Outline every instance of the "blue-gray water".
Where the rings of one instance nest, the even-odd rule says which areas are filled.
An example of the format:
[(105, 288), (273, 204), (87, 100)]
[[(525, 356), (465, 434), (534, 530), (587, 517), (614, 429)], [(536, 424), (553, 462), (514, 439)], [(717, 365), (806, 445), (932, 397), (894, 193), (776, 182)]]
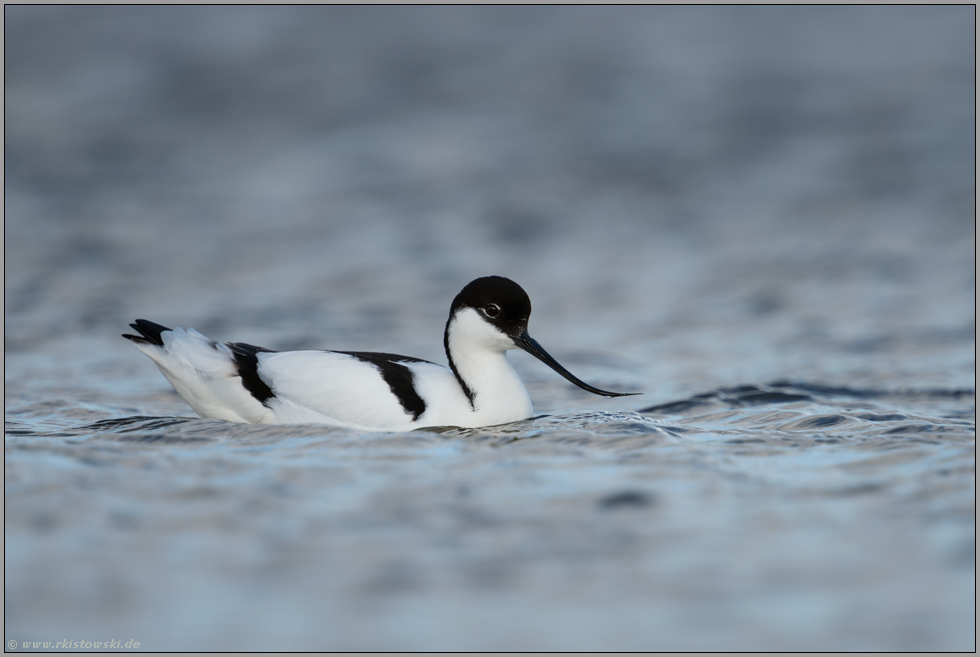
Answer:
[[(136, 641), (147, 650), (975, 650), (975, 7), (263, 8), (37, 8), (5, 6), (5, 642)], [(535, 305), (530, 332), (576, 375), (604, 389), (642, 390), (645, 396), (606, 400), (580, 391), (524, 353), (512, 355), (541, 417), (501, 428), (367, 435), (317, 426), (255, 427), (194, 418), (150, 361), (119, 336), (136, 317), (269, 347), (391, 351), (443, 362), (442, 333), (451, 299), (466, 282), (487, 273), (522, 283)]]

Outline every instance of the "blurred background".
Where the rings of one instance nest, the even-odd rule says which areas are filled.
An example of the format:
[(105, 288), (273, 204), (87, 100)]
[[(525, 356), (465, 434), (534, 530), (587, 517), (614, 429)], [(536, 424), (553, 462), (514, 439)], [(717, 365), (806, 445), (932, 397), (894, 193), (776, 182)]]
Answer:
[[(5, 7), (5, 410), (35, 433), (107, 417), (191, 414), (147, 359), (118, 337), (136, 317), (276, 349), (319, 348), (389, 351), (443, 362), (442, 333), (452, 297), (472, 278), (495, 273), (519, 281), (534, 302), (531, 333), (575, 374), (602, 388), (642, 390), (645, 396), (606, 401), (570, 387), (527, 355), (513, 356), (539, 411), (631, 411), (731, 386), (788, 380), (872, 390), (963, 390), (969, 411), (975, 386), (975, 6), (927, 7)], [(7, 628), (28, 638), (96, 628), (134, 629), (159, 649), (236, 648), (235, 631), (254, 647), (353, 649), (968, 649), (972, 595), (947, 583), (972, 579), (966, 514), (941, 560), (925, 548), (914, 585), (900, 583), (911, 562), (898, 559), (866, 601), (868, 607), (934, 590), (929, 614), (903, 608), (854, 628), (836, 601), (806, 622), (805, 604), (780, 621), (781, 594), (749, 596), (760, 623), (698, 629), (759, 580), (753, 570), (719, 594), (710, 584), (682, 602), (656, 583), (654, 597), (672, 612), (652, 622), (628, 571), (590, 571), (589, 558), (552, 553), (554, 537), (526, 544), (535, 557), (523, 590), (497, 561), (474, 574), (459, 565), (403, 566), (443, 582), (418, 594), (433, 615), (391, 611), (388, 593), (357, 580), (345, 595), (216, 571), (207, 548), (174, 529), (150, 533), (151, 511), (115, 508), (153, 497), (134, 473), (161, 458), (175, 470), (159, 485), (179, 489), (178, 476), (213, 477), (220, 454), (175, 466), (173, 452), (117, 453), (115, 480), (75, 473), (64, 437), (11, 443), (8, 435)], [(151, 561), (128, 543), (93, 557), (100, 523), (121, 513), (144, 532), (140, 550), (161, 540), (190, 540), (183, 562)], [(165, 584), (189, 563), (202, 579), (209, 610), (172, 611), (198, 589)], [(514, 616), (553, 600), (575, 607), (558, 620), (516, 625)], [(247, 597), (265, 595), (287, 613), (242, 627)], [(564, 568), (593, 572), (595, 595), (563, 589)], [(75, 521), (56, 509), (88, 486), (100, 491)], [(289, 562), (314, 582), (319, 565), (295, 537)], [(470, 608), (502, 629), (495, 633), (471, 619), (440, 625), (434, 617)], [(344, 622), (319, 634), (308, 616), (319, 604)], [(255, 536), (284, 531), (272, 521), (233, 543), (246, 552)], [(479, 480), (489, 455), (457, 466)], [(904, 528), (875, 534), (875, 546), (907, 535)], [(366, 496), (352, 507), (367, 518), (379, 498)], [(593, 627), (587, 619), (605, 606), (619, 610)], [(183, 643), (154, 626), (161, 619), (182, 631)], [(200, 430), (215, 441), (226, 429), (206, 422)], [(541, 517), (559, 518), (568, 508), (544, 505)], [(317, 479), (324, 465), (314, 460), (303, 477)], [(240, 481), (224, 491), (235, 497), (252, 484)], [(383, 568), (364, 550), (365, 572)], [(527, 537), (522, 524), (503, 536)], [(419, 462), (415, 475), (437, 477)], [(972, 505), (960, 490), (957, 510)]]
[[(532, 326), (551, 350), (586, 349), (651, 364), (679, 358), (664, 351), (696, 351), (697, 367), (653, 369), (650, 394), (675, 394), (681, 387), (791, 374), (850, 378), (862, 368), (833, 371), (800, 348), (833, 346), (898, 361), (912, 344), (974, 335), (974, 29), (970, 6), (876, 8), (57, 8), (10, 7), (6, 11), (6, 322), (8, 350), (42, 348), (79, 334), (110, 340), (136, 315), (276, 347), (399, 348), (437, 360), (449, 301), (469, 279), (495, 272), (525, 285), (538, 308)], [(971, 363), (943, 362), (929, 378), (963, 384), (972, 373)]]

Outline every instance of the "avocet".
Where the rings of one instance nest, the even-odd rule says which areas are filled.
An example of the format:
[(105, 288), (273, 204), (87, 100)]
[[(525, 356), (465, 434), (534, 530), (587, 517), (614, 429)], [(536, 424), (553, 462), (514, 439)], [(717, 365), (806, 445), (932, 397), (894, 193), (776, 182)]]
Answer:
[(483, 427), (531, 418), (533, 407), (527, 391), (505, 354), (518, 347), (535, 356), (569, 381), (594, 394), (611, 397), (639, 394), (610, 392), (588, 385), (567, 371), (528, 334), (527, 326), (532, 307), (528, 296), (518, 284), (504, 277), (490, 276), (473, 280), (454, 298), (443, 337), (449, 368), (417, 358), (386, 353), (316, 350), (279, 352), (244, 343), (220, 343), (192, 329), (168, 328), (141, 318), (131, 325), (140, 335), (123, 334), (156, 364), (181, 397), (202, 417), (257, 424), (317, 423), (373, 431), (399, 431), (436, 426)]

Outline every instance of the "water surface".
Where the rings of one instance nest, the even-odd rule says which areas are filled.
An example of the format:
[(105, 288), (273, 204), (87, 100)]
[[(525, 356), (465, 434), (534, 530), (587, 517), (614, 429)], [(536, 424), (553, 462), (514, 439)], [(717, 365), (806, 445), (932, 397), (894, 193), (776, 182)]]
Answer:
[[(973, 650), (975, 646), (975, 7), (809, 8), (6, 8), (5, 13), (5, 641), (137, 641), (146, 650)], [(443, 362), (442, 334), (451, 300), (465, 283), (491, 273), (518, 280), (532, 298), (531, 334), (576, 375), (600, 388), (643, 391), (643, 396), (604, 400), (579, 390), (524, 353), (511, 356), (535, 403), (535, 418), (499, 427), (366, 434), (322, 426), (248, 426), (197, 418), (148, 360), (119, 335), (138, 317), (271, 348), (388, 351)]]

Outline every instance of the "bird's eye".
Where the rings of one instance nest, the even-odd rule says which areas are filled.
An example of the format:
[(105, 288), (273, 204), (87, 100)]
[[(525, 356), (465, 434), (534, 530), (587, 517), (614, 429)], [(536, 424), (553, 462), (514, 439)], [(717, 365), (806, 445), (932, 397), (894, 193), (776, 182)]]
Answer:
[(501, 310), (498, 305), (492, 303), (485, 306), (484, 311), (487, 316), (492, 318), (497, 316)]

